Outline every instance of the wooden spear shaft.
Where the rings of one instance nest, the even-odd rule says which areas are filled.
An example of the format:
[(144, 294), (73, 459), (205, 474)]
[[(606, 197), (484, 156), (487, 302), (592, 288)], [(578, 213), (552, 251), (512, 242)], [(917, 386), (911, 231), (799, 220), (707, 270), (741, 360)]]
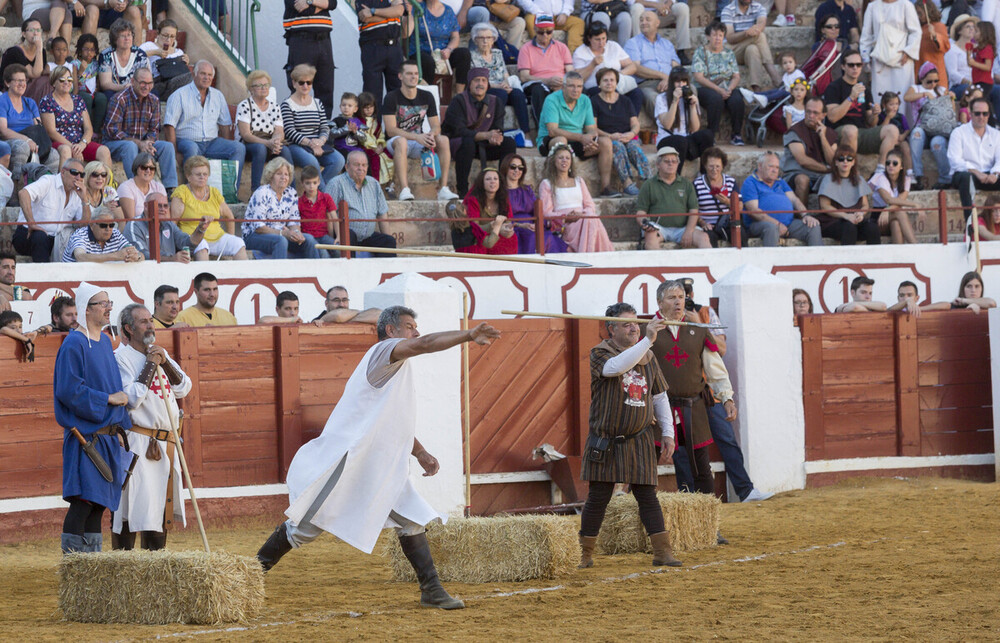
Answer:
[(972, 210), (973, 232), (975, 249), (976, 267), (976, 272), (982, 274), (981, 260), (980, 255), (980, 234), (977, 209), (974, 207)]
[(407, 255), (486, 260), (548, 265), (555, 265), (569, 267), (580, 267), (585, 268), (592, 267), (592, 264), (574, 261), (531, 257), (516, 255), (491, 255), (467, 253), (394, 248), (380, 248), (346, 245), (324, 244), (315, 244), (317, 249)]
[[(641, 324), (646, 324), (655, 320), (649, 319), (585, 315), (524, 311), (500, 310), (501, 314), (520, 316), (528, 316), (552, 318), (587, 320), (626, 323), (631, 322)], [(667, 320), (663, 320), (667, 325), (682, 326), (688, 326), (715, 329), (722, 329), (726, 326), (707, 324)]]
[[(471, 516), (471, 417), (470, 394), (470, 384), (469, 380), (470, 374), (469, 358), (470, 342), (465, 342), (462, 348), (463, 370), (463, 391), (464, 413), (463, 419), (464, 431), (465, 494), (466, 505), (465, 510), (466, 517)], [(468, 293), (463, 293), (463, 309), (462, 330), (467, 331), (469, 327), (469, 314)]]

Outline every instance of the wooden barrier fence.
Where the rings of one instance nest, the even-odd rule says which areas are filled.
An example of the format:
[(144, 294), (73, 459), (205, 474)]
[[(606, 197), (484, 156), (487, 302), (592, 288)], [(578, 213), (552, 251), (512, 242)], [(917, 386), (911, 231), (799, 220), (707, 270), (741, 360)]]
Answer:
[(826, 460), (855, 457), (962, 455), (993, 452), (992, 393), (987, 315), (958, 310), (923, 313), (920, 317), (887, 313), (832, 315), (805, 315), (798, 320), (802, 333), (803, 383), (807, 460)]

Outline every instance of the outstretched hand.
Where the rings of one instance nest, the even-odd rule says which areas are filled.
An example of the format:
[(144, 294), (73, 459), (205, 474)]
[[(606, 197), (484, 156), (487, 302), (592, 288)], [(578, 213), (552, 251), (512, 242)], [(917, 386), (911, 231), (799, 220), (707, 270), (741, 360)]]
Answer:
[(500, 338), (500, 333), (497, 329), (486, 323), (482, 322), (474, 328), (470, 330), (471, 336), (471, 340), (480, 345), (487, 345), (491, 344), (492, 340)]

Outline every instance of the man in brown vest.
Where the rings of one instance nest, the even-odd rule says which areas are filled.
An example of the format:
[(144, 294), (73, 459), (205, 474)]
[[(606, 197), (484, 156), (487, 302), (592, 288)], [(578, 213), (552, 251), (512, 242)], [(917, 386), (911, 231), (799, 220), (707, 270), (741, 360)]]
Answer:
[[(649, 536), (653, 549), (653, 565), (681, 566), (673, 556), (661, 509), (656, 497), (657, 475), (657, 460), (654, 442), (661, 441), (663, 445), (662, 459), (669, 457), (673, 449), (674, 428), (664, 379), (650, 349), (665, 324), (661, 321), (650, 322), (645, 329), (645, 337), (641, 337), (639, 326), (634, 320), (606, 323), (610, 337), (592, 349), (590, 355), (591, 381), (590, 428), (580, 477), (590, 482), (588, 496), (582, 511), (580, 532), (581, 556), (580, 569), (593, 566), (592, 557), (601, 525), (616, 483), (629, 483), (638, 505), (639, 517)], [(635, 318), (636, 312), (629, 304), (617, 303), (607, 308), (606, 317)]]
[[(694, 491), (714, 495), (714, 479), (711, 471), (708, 447), (713, 442), (705, 402), (713, 396), (723, 402), (727, 421), (732, 422), (737, 414), (732, 386), (725, 366), (718, 352), (718, 347), (708, 330), (704, 328), (683, 326), (668, 326), (665, 332), (659, 333), (652, 345), (652, 350), (669, 385), (670, 403), (678, 420), (677, 443), (683, 444), (694, 475)], [(662, 283), (657, 290), (658, 313), (655, 318), (685, 322), (685, 292), (683, 283), (677, 280)]]

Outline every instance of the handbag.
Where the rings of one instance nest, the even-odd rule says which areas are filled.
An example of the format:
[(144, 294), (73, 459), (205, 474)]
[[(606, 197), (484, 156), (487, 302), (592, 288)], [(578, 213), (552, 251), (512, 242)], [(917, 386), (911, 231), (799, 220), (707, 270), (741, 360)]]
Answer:
[[(435, 64), (434, 74), (440, 76), (448, 76), (453, 74), (450, 62), (444, 58), (441, 50), (432, 47), (431, 54)], [(433, 42), (426, 19), (425, 14), (421, 14), (421, 18), (423, 22), (427, 36), (427, 43), (432, 46)]]
[(425, 148), (421, 151), (420, 161), (422, 177), (424, 181), (432, 182), (437, 181), (440, 177), (441, 169), (438, 155), (432, 150)]
[(494, 1), (489, 3), (489, 9), (490, 13), (498, 18), (502, 22), (507, 23), (521, 15), (521, 8), (512, 2), (508, 2), (502, 3)]
[(584, 459), (596, 463), (604, 463), (611, 445), (611, 440), (607, 438), (592, 433), (588, 435), (584, 453)]
[(175, 57), (173, 58), (161, 58), (156, 61), (155, 65), (160, 79), (165, 80), (170, 80), (183, 74), (189, 73), (188, 66), (181, 57)]
[(918, 123), (928, 137), (939, 136), (949, 136), (958, 124), (952, 98), (948, 96), (940, 96), (936, 98), (929, 99), (922, 105), (919, 114)]
[(446, 205), (446, 215), (450, 219), (449, 223), (452, 242), (454, 249), (464, 248), (476, 245), (477, 241), (472, 231), (470, 222), (462, 220), (467, 217), (467, 211), (463, 203), (457, 199), (454, 199)]
[(610, 19), (612, 20), (624, 11), (628, 12), (628, 4), (623, 0), (608, 0), (610, 1), (597, 4), (595, 3), (591, 3), (591, 14), (599, 12), (607, 14)]
[(51, 141), (44, 127), (40, 123), (23, 128), (19, 133), (33, 140), (38, 146), (37, 152), (40, 162), (44, 162), (47, 158), (52, 148)]

